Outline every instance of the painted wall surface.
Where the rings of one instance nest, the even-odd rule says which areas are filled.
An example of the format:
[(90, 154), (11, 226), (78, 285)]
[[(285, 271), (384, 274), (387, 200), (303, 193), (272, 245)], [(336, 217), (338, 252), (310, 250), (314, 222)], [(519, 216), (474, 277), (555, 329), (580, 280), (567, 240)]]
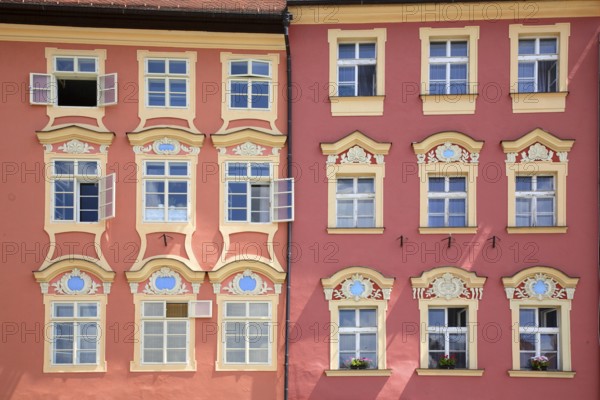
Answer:
[[(277, 53), (284, 62), (285, 51), (263, 51), (222, 48), (164, 48), (106, 45), (102, 43), (78, 44), (6, 41), (6, 37), (0, 44), (1, 53), (5, 55), (0, 65), (3, 98), (0, 112), (5, 139), (0, 154), (2, 169), (2, 195), (0, 201), (2, 212), (2, 278), (0, 285), (4, 305), (0, 312), (2, 339), (0, 352), (0, 399), (70, 398), (74, 399), (111, 398), (131, 399), (204, 398), (270, 399), (281, 398), (284, 369), (263, 372), (241, 371), (216, 371), (217, 345), (217, 308), (212, 286), (206, 278), (197, 300), (213, 300), (213, 319), (194, 319), (197, 368), (196, 372), (129, 372), (136, 343), (133, 336), (140, 328), (134, 324), (134, 303), (125, 274), (140, 258), (140, 237), (136, 230), (136, 192), (139, 188), (134, 153), (126, 135), (138, 126), (139, 85), (137, 51), (144, 49), (160, 52), (192, 51), (196, 54), (196, 86), (191, 89), (196, 101), (194, 128), (207, 136), (198, 158), (195, 187), (197, 200), (196, 227), (192, 240), (193, 250), (202, 270), (210, 271), (218, 261), (224, 242), (219, 229), (219, 193), (222, 188), (216, 150), (209, 137), (221, 128), (221, 98), (222, 72), (220, 53), (224, 51), (242, 54)], [(44, 231), (44, 149), (34, 134), (47, 124), (46, 107), (29, 105), (29, 73), (46, 71), (46, 47), (65, 49), (106, 49), (106, 73), (119, 73), (119, 103), (115, 106), (107, 107), (103, 123), (116, 136), (108, 151), (108, 170), (118, 174), (116, 218), (109, 220), (101, 241), (101, 250), (116, 276), (108, 299), (106, 329), (102, 334), (106, 339), (107, 373), (42, 373), (45, 334), (43, 298), (32, 273), (52, 256), (50, 250), (55, 248)], [(56, 254), (85, 259), (94, 235), (82, 233), (61, 234)], [(169, 233), (174, 240), (165, 247), (159, 233), (149, 235), (146, 256), (185, 255), (180, 235)], [(276, 122), (277, 131), (286, 132), (285, 99), (278, 93), (276, 99), (280, 114)], [(266, 241), (264, 235), (248, 233), (241, 239), (250, 243)], [(285, 62), (277, 64), (280, 85), (285, 88)], [(274, 240), (285, 244), (285, 223), (279, 227)], [(263, 127), (264, 122), (236, 121), (237, 126)], [(279, 264), (286, 265), (281, 245), (276, 252)], [(285, 320), (281, 301), (276, 313), (278, 322)], [(160, 124), (182, 125), (181, 120), (163, 119)], [(274, 357), (283, 350), (283, 339), (273, 350)], [(58, 123), (83, 122), (78, 118), (65, 118)], [(280, 170), (282, 174), (286, 158), (282, 157)], [(279, 337), (283, 331), (281, 325), (275, 331)], [(284, 363), (280, 355), (277, 364)]]
[[(557, 19), (537, 19), (533, 24), (570, 23), (569, 56), (569, 91), (565, 113), (513, 114), (509, 92), (509, 24), (523, 22), (506, 20), (445, 23), (401, 23), (359, 24), (328, 23), (292, 25), (290, 34), (293, 53), (293, 80), (298, 93), (294, 106), (294, 162), (297, 166), (297, 220), (294, 224), (294, 241), (300, 250), (293, 265), (292, 320), (296, 325), (297, 336), (291, 345), (291, 399), (466, 399), (505, 399), (535, 393), (535, 397), (597, 399), (600, 393), (597, 330), (597, 148), (597, 85), (599, 20), (595, 18)], [(572, 303), (571, 322), (572, 370), (577, 372), (574, 379), (510, 378), (506, 372), (512, 368), (511, 347), (513, 336), (510, 311), (501, 278), (536, 265), (552, 266), (580, 280)], [(418, 376), (420, 340), (418, 300), (413, 299), (410, 278), (439, 266), (457, 266), (487, 278), (478, 312), (478, 368), (486, 371), (479, 377)], [(387, 312), (387, 367), (393, 371), (390, 377), (327, 377), (324, 371), (329, 369), (330, 314), (320, 281), (349, 266), (366, 266), (395, 279)], [(567, 183), (567, 210), (568, 234), (508, 234), (506, 230), (507, 212), (507, 180), (501, 140), (514, 140), (539, 127), (563, 139), (576, 140), (570, 153)], [(458, 131), (485, 143), (480, 154), (477, 200), (477, 234), (452, 235), (453, 245), (448, 249), (447, 235), (419, 235), (419, 182), (417, 162), (411, 144), (441, 131)], [(378, 142), (392, 142), (390, 152), (385, 158), (384, 200), (384, 233), (380, 235), (327, 235), (327, 193), (326, 160), (319, 143), (332, 143), (357, 130)], [(420, 27), (461, 27), (479, 25), (478, 60), (479, 95), (474, 115), (424, 116), (419, 94), (421, 59)], [(383, 116), (332, 117), (328, 98), (329, 74), (328, 29), (367, 29), (386, 28), (385, 61), (385, 96)], [(491, 237), (498, 237), (496, 248), (491, 248)], [(399, 237), (404, 236), (404, 247), (400, 247)]]

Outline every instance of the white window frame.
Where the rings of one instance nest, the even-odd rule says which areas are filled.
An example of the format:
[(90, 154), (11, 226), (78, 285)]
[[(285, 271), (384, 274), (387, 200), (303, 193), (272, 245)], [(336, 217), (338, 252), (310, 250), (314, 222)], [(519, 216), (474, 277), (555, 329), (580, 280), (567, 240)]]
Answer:
[[(142, 219), (144, 223), (187, 223), (190, 221), (191, 205), (191, 169), (192, 165), (190, 161), (184, 160), (161, 159), (159, 160), (144, 160), (142, 173), (143, 181), (143, 214)], [(186, 208), (186, 220), (169, 220), (169, 193), (168, 186), (169, 182), (186, 182), (186, 195), (187, 199)], [(147, 207), (146, 203), (147, 187), (148, 181), (162, 181), (165, 185), (163, 194), (164, 196), (164, 203), (162, 208), (164, 212), (162, 220), (156, 220), (146, 219), (146, 213)], [(165, 167), (165, 175), (147, 175), (147, 163), (163, 163)], [(169, 175), (169, 166), (171, 163), (186, 164), (187, 168), (187, 175)], [(161, 209), (158, 207), (151, 207), (151, 209)]]
[[(140, 365), (186, 365), (190, 362), (189, 358), (190, 342), (190, 324), (189, 317), (167, 317), (166, 312), (167, 312), (166, 307), (167, 303), (188, 304), (188, 316), (189, 314), (189, 305), (188, 301), (167, 301), (145, 300), (141, 302), (141, 319), (140, 354)], [(145, 322), (163, 322), (163, 331), (162, 335), (163, 341), (163, 362), (149, 362), (144, 360), (145, 342)], [(185, 322), (186, 327), (186, 331), (185, 335), (186, 339), (186, 348), (177, 350), (185, 350), (185, 361), (171, 362), (167, 361), (168, 345), (168, 328), (169, 322)], [(148, 303), (163, 304), (163, 316), (146, 316), (144, 312), (145, 304)], [(155, 334), (153, 335), (157, 336), (160, 334)], [(176, 335), (181, 336), (181, 334)]]
[[(57, 367), (64, 366), (74, 366), (99, 365), (99, 360), (101, 348), (100, 342), (101, 328), (101, 306), (99, 302), (95, 301), (51, 301), (51, 318), (52, 344), (50, 352), (51, 356), (50, 364)], [(94, 350), (96, 355), (96, 359), (94, 363), (82, 363), (77, 360), (77, 354), (79, 347), (80, 332), (78, 328), (81, 323), (96, 323), (96, 346)], [(58, 349), (56, 348), (57, 338), (55, 334), (55, 324), (66, 324), (73, 324), (73, 346), (71, 349), (73, 356), (71, 363), (55, 363), (55, 355)], [(59, 304), (70, 304), (73, 306), (74, 314), (72, 317), (59, 317), (55, 315), (56, 308), (54, 307)], [(96, 307), (96, 317), (78, 317), (79, 306), (83, 304), (94, 304)]]
[[(520, 44), (521, 40), (535, 40), (535, 54), (531, 55), (522, 55), (518, 54), (517, 59), (517, 67), (520, 62), (534, 62), (534, 89), (533, 93), (555, 93), (559, 91), (560, 84), (559, 82), (560, 74), (559, 70), (560, 64), (559, 60), (560, 48), (559, 50), (560, 42), (560, 38), (557, 36), (520, 36), (517, 43)], [(538, 85), (538, 61), (556, 61), (556, 65), (555, 80), (556, 90), (551, 92), (540, 92)], [(554, 39), (556, 42), (556, 47), (557, 51), (556, 54), (540, 54), (540, 39)], [(522, 79), (517, 70), (518, 80), (517, 85), (522, 81)], [(517, 86), (517, 93), (530, 93), (532, 92), (521, 92)]]
[[(556, 180), (554, 175), (534, 175), (532, 176), (516, 175), (515, 179), (520, 178), (531, 178), (532, 190), (530, 191), (521, 191), (515, 190), (515, 226), (522, 227), (537, 227), (537, 200), (540, 198), (551, 198), (553, 201), (553, 208), (552, 217), (553, 221), (552, 225), (539, 225), (542, 226), (556, 226)], [(531, 222), (527, 225), (517, 225), (518, 216), (526, 214), (518, 214), (516, 202), (521, 198), (531, 199), (531, 212), (529, 216)], [(554, 190), (550, 191), (537, 191), (537, 176), (544, 177), (551, 177)], [(550, 215), (550, 213), (544, 213), (544, 215)], [(515, 187), (516, 189), (516, 181), (515, 183)]]
[[(272, 106), (273, 96), (272, 69), (273, 67), (271, 61), (256, 59), (233, 59), (228, 62), (229, 69), (228, 92), (228, 96), (227, 100), (229, 109), (236, 110), (266, 111), (270, 111)], [(254, 107), (252, 105), (252, 82), (266, 82), (268, 89), (267, 97), (268, 105), (266, 108)], [(243, 82), (247, 84), (247, 107), (234, 107), (232, 104), (232, 100), (234, 96), (232, 89), (233, 82)], [(255, 62), (268, 64), (269, 73), (266, 75), (258, 74), (254, 74), (252, 70), (252, 64)], [(246, 74), (232, 74), (232, 64), (243, 62), (247, 63), (248, 73)], [(264, 94), (260, 94), (260, 96), (264, 96)]]
[[(373, 94), (365, 96), (366, 97), (377, 96), (377, 41), (366, 41), (346, 42), (342, 41), (337, 43), (337, 73), (338, 97), (339, 95), (339, 88), (342, 84), (340, 81), (340, 73), (339, 71), (340, 67), (354, 67), (354, 92), (353, 96), (344, 96), (347, 97), (358, 97), (359, 95), (358, 67), (360, 66), (371, 65), (375, 67), (375, 78), (373, 84)], [(375, 58), (356, 58), (360, 55), (359, 50), (359, 46), (362, 44), (374, 44)], [(348, 45), (353, 44), (355, 48), (354, 51), (355, 59), (340, 59), (339, 52), (340, 45)]]
[[(188, 109), (190, 106), (190, 63), (189, 59), (183, 58), (148, 57), (144, 59), (144, 64), (146, 92), (144, 103), (147, 108), (176, 109)], [(186, 85), (185, 100), (185, 106), (172, 106), (170, 103), (170, 84), (171, 80), (184, 80)], [(164, 80), (165, 88), (165, 105), (150, 105), (150, 80)], [(169, 61), (180, 61), (185, 62), (186, 68), (186, 74), (174, 74), (169, 71)], [(149, 61), (164, 61), (165, 65), (165, 72), (161, 73), (149, 72)]]
[[(557, 346), (557, 370), (561, 371), (561, 364), (562, 360), (561, 353), (561, 323), (560, 319), (561, 315), (561, 311), (558, 307), (548, 306), (549, 307), (541, 306), (534, 307), (530, 306), (523, 306), (519, 308), (519, 314), (521, 310), (535, 310), (535, 326), (521, 326), (520, 321), (519, 322), (519, 342), (520, 340), (520, 334), (535, 335), (535, 358), (544, 355), (541, 349), (541, 335), (546, 334), (555, 334), (557, 338), (556, 342)], [(540, 310), (546, 308), (556, 312), (557, 323), (557, 327), (540, 327), (540, 323), (539, 318)], [(525, 366), (521, 365), (521, 370), (529, 370), (529, 365)], [(522, 353), (531, 353), (531, 351), (527, 351), (519, 350), (519, 356)]]
[[(435, 353), (441, 353), (445, 355), (450, 355), (451, 351), (450, 346), (450, 334), (463, 334), (465, 337), (465, 369), (469, 367), (469, 324), (468, 317), (469, 311), (467, 306), (463, 307), (459, 306), (453, 307), (448, 307), (432, 306), (428, 308), (427, 337), (427, 344), (426, 342), (428, 356), (432, 351), (430, 348), (429, 337), (430, 334), (444, 334), (444, 351), (433, 351)], [(448, 310), (452, 308), (458, 308), (462, 309), (464, 313), (465, 323), (465, 327), (452, 327), (448, 326)], [(430, 325), (429, 316), (429, 310), (444, 310), (444, 326), (434, 326)], [(430, 364), (429, 368), (433, 368)]]
[[(226, 194), (225, 197), (225, 214), (226, 222), (233, 223), (271, 224), (270, 223), (274, 222), (272, 212), (269, 213), (269, 221), (263, 222), (253, 222), (251, 219), (253, 209), (252, 208), (252, 185), (269, 186), (269, 197), (268, 195), (269, 209), (271, 210), (273, 206), (272, 202), (273, 192), (272, 182), (273, 180), (273, 163), (269, 162), (255, 161), (251, 162), (245, 161), (226, 161), (225, 166), (226, 170), (225, 174), (226, 178), (225, 187)], [(246, 183), (246, 193), (245, 195), (247, 199), (246, 216), (246, 220), (239, 220), (229, 219), (229, 212), (230, 208), (237, 209), (229, 206), (229, 182), (242, 183)], [(247, 174), (244, 176), (229, 176), (229, 166), (232, 164), (246, 164), (246, 168)], [(251, 169), (253, 164), (261, 164), (268, 165), (269, 171), (268, 176), (255, 176), (251, 175)]]
[[(336, 181), (336, 227), (340, 227), (338, 223), (338, 200), (353, 200), (353, 226), (342, 228), (374, 228), (376, 225), (376, 216), (377, 212), (376, 207), (376, 194), (377, 186), (375, 177), (369, 176), (337, 176)], [(371, 200), (373, 204), (373, 223), (371, 226), (361, 227), (357, 226), (358, 216), (358, 200)], [(340, 194), (337, 190), (337, 184), (340, 179), (353, 179), (353, 193), (349, 194)], [(358, 193), (358, 179), (369, 179), (373, 181), (373, 193)]]
[[(429, 69), (433, 65), (446, 65), (446, 74), (444, 82), (445, 88), (444, 94), (451, 94), (451, 85), (453, 81), (451, 78), (451, 65), (465, 65), (466, 72), (465, 87), (465, 93), (459, 93), (462, 94), (469, 94), (470, 90), (469, 79), (469, 41), (466, 39), (460, 39), (446, 40), (441, 39), (437, 40), (432, 40), (428, 43), (431, 48), (431, 43), (445, 43), (446, 51), (446, 56), (429, 56)], [(458, 42), (466, 42), (467, 56), (450, 56), (451, 52), (451, 44)], [(429, 89), (428, 93), (433, 94), (431, 91), (432, 82), (431, 73), (429, 73)], [(442, 83), (438, 80), (435, 80), (435, 83)], [(463, 81), (462, 80), (453, 80), (456, 81)]]
[[(99, 160), (75, 159), (53, 159), (51, 163), (51, 194), (52, 198), (51, 221), (57, 223), (70, 223), (93, 224), (97, 223), (101, 221), (100, 208), (100, 180), (102, 179)], [(56, 190), (55, 181), (74, 181), (73, 197), (74, 199), (73, 206), (74, 218), (70, 220), (65, 220), (55, 219), (56, 203)], [(81, 202), (80, 183), (95, 183), (98, 187), (98, 219), (95, 221), (80, 221)], [(56, 173), (55, 162), (73, 162), (74, 174), (60, 174)], [(78, 167), (80, 162), (88, 163), (92, 162), (96, 163), (96, 174), (78, 174)]]
[[(57, 55), (52, 57), (52, 69), (51, 73), (44, 74), (40, 73), (30, 73), (30, 103), (36, 105), (50, 105), (58, 107), (71, 108), (95, 108), (104, 106), (115, 105), (118, 101), (118, 77), (116, 73), (108, 74), (99, 74), (99, 63), (100, 61), (98, 56), (87, 56)], [(80, 80), (95, 81), (97, 86), (96, 95), (96, 106), (58, 105), (58, 79)], [(58, 71), (58, 59), (72, 59), (74, 66), (73, 71)], [(95, 61), (94, 71), (79, 71), (79, 59), (90, 59)], [(107, 93), (114, 91), (113, 101), (107, 101)], [(34, 82), (40, 78), (45, 81), (45, 85), (40, 86)], [(39, 95), (43, 91), (45, 95)]]
[[(248, 365), (267, 366), (272, 364), (273, 354), (273, 321), (272, 317), (273, 313), (273, 306), (270, 300), (249, 300), (243, 301), (227, 300), (222, 303), (223, 314), (223, 324), (222, 344), (223, 348), (222, 357), (222, 361), (223, 365), (233, 366), (238, 365)], [(266, 322), (268, 326), (267, 339), (268, 346), (267, 349), (267, 362), (250, 362), (250, 340), (248, 336), (249, 328), (252, 324), (262, 324)], [(239, 336), (240, 332), (235, 333), (245, 344), (244, 346), (245, 362), (227, 362), (227, 333), (225, 328), (228, 321), (229, 322), (244, 323), (244, 328), (243, 337)], [(227, 305), (231, 303), (244, 304), (246, 309), (246, 314), (244, 317), (227, 315)], [(257, 304), (260, 303), (268, 305), (268, 316), (249, 316), (250, 304)]]
[[(468, 177), (451, 175), (445, 176), (437, 176), (429, 175), (427, 182), (427, 213), (428, 221), (431, 214), (429, 210), (429, 199), (444, 199), (444, 225), (438, 228), (447, 227), (451, 228), (460, 227), (467, 227), (468, 225), (468, 182)], [(465, 199), (465, 208), (464, 212), (465, 220), (465, 225), (461, 226), (450, 226), (449, 223), (450, 212), (449, 207), (449, 199)], [(450, 182), (450, 178), (461, 178), (465, 180), (465, 192), (449, 192)], [(429, 189), (429, 180), (432, 178), (444, 178), (444, 192), (431, 192)], [(439, 215), (439, 212), (434, 214)], [(428, 226), (430, 226), (429, 221), (428, 222)]]
[[(338, 331), (338, 339), (337, 337), (338, 347), (341, 342), (341, 335), (344, 334), (346, 335), (353, 334), (355, 338), (355, 353), (353, 358), (362, 358), (361, 351), (360, 340), (361, 334), (374, 334), (376, 347), (373, 351), (364, 351), (371, 353), (379, 354), (378, 344), (379, 342), (379, 328), (377, 325), (378, 319), (378, 311), (377, 307), (357, 307), (355, 308), (343, 307), (338, 308), (338, 315), (343, 311), (351, 310), (355, 312), (355, 322), (360, 324), (360, 310), (372, 310), (375, 314), (375, 318), (376, 326), (372, 327), (362, 327), (358, 326), (352, 327), (341, 327), (341, 317), (339, 318), (340, 324)], [(369, 369), (377, 369), (380, 362), (378, 358), (374, 364), (369, 365)], [(347, 369), (347, 367), (340, 364), (339, 369)], [(341, 357), (342, 352), (340, 348), (339, 352)]]

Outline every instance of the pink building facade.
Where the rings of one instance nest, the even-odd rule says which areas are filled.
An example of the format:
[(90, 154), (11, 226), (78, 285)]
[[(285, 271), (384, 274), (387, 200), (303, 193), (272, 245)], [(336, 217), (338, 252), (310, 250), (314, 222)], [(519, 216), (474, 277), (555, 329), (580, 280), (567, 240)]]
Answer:
[(290, 397), (297, 399), (351, 398), (380, 399), (501, 399), (527, 397), (597, 399), (599, 392), (597, 305), (597, 187), (598, 129), (597, 116), (598, 4), (542, 2), (530, 3), (425, 3), (383, 2), (367, 5), (354, 2), (300, 1), (290, 1), (293, 82), (299, 93), (294, 104), (294, 163), (302, 173), (296, 176), (297, 203), (293, 242), (302, 252), (293, 263), (291, 307), (296, 336), (290, 335)]
[(11, 132), (1, 156), (4, 173), (3, 268), (11, 278), (1, 287), (7, 306), (2, 310), (1, 398), (20, 399), (49, 398), (281, 398), (283, 391), (283, 354), (286, 222), (292, 219), (292, 182), (286, 179), (286, 56), (281, 15), (284, 3), (265, 4), (261, 15), (249, 8), (212, 9), (201, 2), (188, 3), (183, 10), (154, 5), (126, 7), (125, 3), (106, 8), (97, 3), (88, 8), (66, 3), (50, 9), (31, 1), (27, 10), (4, 3), (1, 33), (3, 92), (6, 96), (1, 112), (6, 130)]

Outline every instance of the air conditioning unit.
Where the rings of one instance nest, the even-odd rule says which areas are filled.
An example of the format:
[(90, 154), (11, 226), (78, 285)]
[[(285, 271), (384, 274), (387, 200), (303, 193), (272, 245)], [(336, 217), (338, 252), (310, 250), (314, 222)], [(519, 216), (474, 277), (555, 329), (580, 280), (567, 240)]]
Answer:
[(212, 318), (212, 300), (201, 300), (199, 301), (190, 301), (188, 305), (188, 317), (193, 318)]

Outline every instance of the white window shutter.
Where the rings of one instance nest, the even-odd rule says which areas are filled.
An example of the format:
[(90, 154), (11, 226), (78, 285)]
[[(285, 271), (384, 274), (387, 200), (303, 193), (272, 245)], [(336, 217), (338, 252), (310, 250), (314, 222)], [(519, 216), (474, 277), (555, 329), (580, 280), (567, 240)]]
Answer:
[(98, 78), (98, 106), (106, 106), (113, 105), (117, 104), (118, 99), (117, 86), (117, 73), (101, 75)]
[(99, 183), (99, 220), (104, 220), (116, 217), (115, 216), (115, 212), (116, 180), (116, 174), (114, 173), (100, 178)]
[(53, 80), (53, 76), (49, 74), (30, 73), (30, 103), (36, 105), (53, 105), (54, 101)]
[(202, 300), (200, 301), (190, 301), (188, 304), (188, 318), (212, 318), (212, 300)]
[(272, 197), (271, 206), (272, 222), (286, 222), (294, 220), (294, 178), (287, 178), (285, 179), (277, 179), (272, 182)]

